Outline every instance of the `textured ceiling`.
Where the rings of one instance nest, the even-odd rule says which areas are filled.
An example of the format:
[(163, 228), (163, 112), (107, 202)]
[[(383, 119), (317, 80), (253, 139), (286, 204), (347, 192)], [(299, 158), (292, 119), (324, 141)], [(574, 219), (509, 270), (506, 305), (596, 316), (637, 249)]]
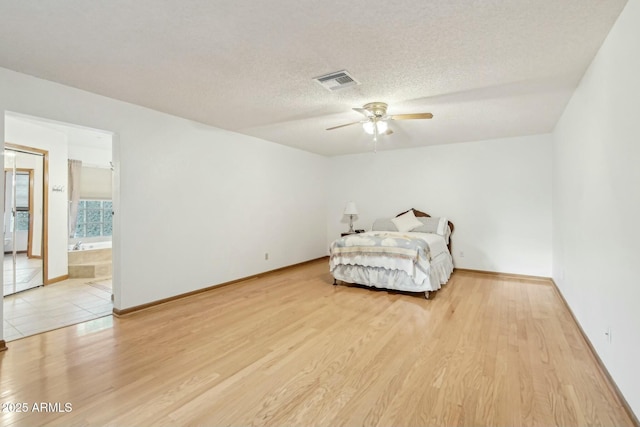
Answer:
[[(377, 149), (392, 149), (551, 132), (572, 93), (627, 0), (474, 0), (322, 1), (286, 0), (263, 1), (211, 0), (112, 0), (103, 2), (80, 0), (0, 0), (0, 66), (226, 129), (329, 156), (372, 150), (372, 138), (357, 125), (326, 132), (325, 128), (359, 120), (362, 116), (350, 109), (372, 101), (388, 102), (390, 114), (433, 112), (433, 120), (393, 121), (394, 134), (381, 137)], [(312, 80), (314, 76), (345, 69), (363, 84), (331, 93)]]

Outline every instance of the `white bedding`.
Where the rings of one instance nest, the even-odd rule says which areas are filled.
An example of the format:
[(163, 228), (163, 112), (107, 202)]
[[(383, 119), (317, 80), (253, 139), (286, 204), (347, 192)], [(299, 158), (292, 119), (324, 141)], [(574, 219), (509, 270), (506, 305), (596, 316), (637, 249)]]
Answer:
[(390, 232), (386, 231), (363, 233), (344, 242), (344, 246), (366, 245), (367, 235), (395, 238), (404, 238), (419, 239), (425, 241), (428, 245), (429, 250), (425, 253), (419, 252), (413, 260), (406, 257), (387, 256), (377, 253), (368, 253), (364, 251), (356, 256), (344, 257), (334, 253), (335, 241), (333, 246), (330, 261), (330, 270), (336, 280), (381, 288), (415, 292), (434, 291), (440, 289), (448, 280), (453, 270), (453, 262), (447, 247), (445, 237), (431, 233), (407, 232)]

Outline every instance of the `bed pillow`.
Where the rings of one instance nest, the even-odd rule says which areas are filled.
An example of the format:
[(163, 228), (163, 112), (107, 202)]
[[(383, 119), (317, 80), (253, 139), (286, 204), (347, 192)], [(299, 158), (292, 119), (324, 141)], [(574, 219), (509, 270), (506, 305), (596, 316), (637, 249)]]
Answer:
[(413, 210), (412, 210), (391, 220), (395, 225), (400, 232), (406, 232), (411, 231), (416, 228), (421, 226), (423, 224), (415, 216)]
[[(449, 229), (448, 223), (448, 219), (445, 217), (440, 217), (438, 227), (436, 233), (443, 236), (447, 234), (447, 230)], [(450, 234), (450, 229), (449, 232)]]
[(416, 219), (421, 222), (421, 226), (415, 228), (411, 231), (418, 232), (433, 233), (444, 236), (447, 234), (448, 226), (448, 221), (446, 217), (420, 217)]
[(415, 228), (411, 231), (417, 232), (432, 233), (436, 233), (438, 228), (439, 218), (427, 217), (417, 217), (416, 219), (421, 222), (421, 226)]
[(397, 227), (395, 225), (391, 220), (392, 219), (385, 218), (381, 218), (383, 219), (376, 219), (372, 227), (372, 231), (398, 231)]

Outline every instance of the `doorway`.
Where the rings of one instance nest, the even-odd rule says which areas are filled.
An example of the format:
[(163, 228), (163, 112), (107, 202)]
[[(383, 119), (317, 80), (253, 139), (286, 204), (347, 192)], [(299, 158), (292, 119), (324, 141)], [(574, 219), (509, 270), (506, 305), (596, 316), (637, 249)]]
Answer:
[[(37, 237), (38, 226), (34, 223), (31, 249), (32, 256), (37, 256), (40, 248), (42, 271), (42, 286), (7, 296), (3, 301), (3, 322), (4, 338), (7, 342), (38, 333), (103, 317), (110, 319), (113, 309), (112, 295), (111, 262), (106, 273), (104, 264), (112, 257), (92, 261), (85, 259), (90, 252), (97, 253), (96, 246), (111, 241), (111, 221), (112, 205), (111, 184), (107, 195), (100, 192), (103, 181), (112, 181), (112, 133), (18, 114), (5, 112), (5, 147), (42, 155), (44, 163), (43, 180), (43, 191), (40, 197), (34, 189), (34, 200), (42, 200), (42, 213), (41, 238)], [(84, 179), (80, 180), (80, 199), (78, 211), (70, 215), (70, 200), (69, 163), (71, 159), (81, 159)], [(91, 268), (96, 270), (95, 276), (86, 277), (82, 271), (90, 268), (86, 265), (78, 266), (81, 274), (71, 277), (69, 255), (77, 245), (81, 254), (80, 264), (91, 262)], [(28, 167), (17, 164), (15, 177), (20, 181), (19, 172), (27, 172)], [(39, 209), (34, 202), (31, 208), (35, 213), (32, 217), (35, 223)], [(101, 216), (94, 207), (96, 199), (102, 204)], [(12, 263), (13, 251), (3, 256), (7, 262)], [(16, 265), (20, 262), (21, 250), (16, 250)], [(69, 223), (69, 217), (76, 219), (76, 228)], [(39, 181), (34, 170), (34, 183)], [(9, 224), (6, 216), (3, 222)], [(96, 230), (100, 225), (100, 235)], [(29, 253), (29, 247), (24, 254)]]
[(45, 280), (43, 258), (43, 209), (44, 169), (45, 165), (43, 153), (31, 152), (13, 147), (5, 147), (4, 154), (4, 172), (5, 176), (4, 199), (4, 223), (3, 234), (4, 238), (3, 297), (44, 285)]

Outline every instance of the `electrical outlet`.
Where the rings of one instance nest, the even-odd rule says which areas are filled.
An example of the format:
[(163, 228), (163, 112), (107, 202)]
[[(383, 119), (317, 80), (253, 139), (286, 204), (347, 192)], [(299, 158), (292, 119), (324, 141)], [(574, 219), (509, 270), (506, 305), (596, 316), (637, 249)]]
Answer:
[(269, 259), (269, 254), (267, 251), (264, 256), (264, 259), (267, 260)]
[(464, 251), (460, 251), (459, 254), (460, 257), (463, 258), (465, 256)]

